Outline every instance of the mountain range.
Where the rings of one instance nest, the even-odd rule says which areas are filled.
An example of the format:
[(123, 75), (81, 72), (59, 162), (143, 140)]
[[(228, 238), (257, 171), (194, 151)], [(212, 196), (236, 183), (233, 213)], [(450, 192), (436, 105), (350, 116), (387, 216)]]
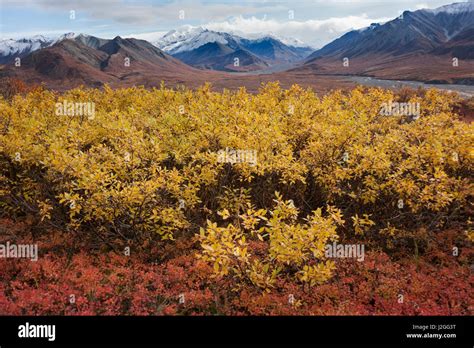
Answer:
[(34, 51), (50, 46), (56, 41), (41, 35), (37, 35), (30, 38), (24, 38), (16, 40), (12, 39), (6, 39), (0, 40), (0, 64), (6, 64), (12, 61), (17, 57), (22, 58)]
[[(0, 40), (0, 77), (13, 76), (29, 81), (65, 88), (79, 84), (98, 86), (107, 83), (118, 86), (135, 84), (158, 85), (162, 80), (191, 85), (209, 81), (224, 80), (228, 83), (234, 80), (242, 83), (270, 78), (305, 80), (315, 76), (334, 76), (361, 75), (387, 79), (414, 80), (434, 82), (474, 84), (474, 2), (449, 4), (433, 10), (404, 11), (402, 15), (385, 23), (375, 23), (364, 29), (350, 31), (317, 51), (296, 40), (283, 39), (272, 35), (261, 36), (257, 38), (245, 38), (235, 34), (214, 31), (199, 27), (189, 27), (182, 30), (173, 30), (158, 39), (150, 42), (133, 38), (116, 37), (112, 39), (105, 39), (83, 34), (67, 33), (53, 40), (40, 35), (18, 40)], [(282, 72), (270, 74), (270, 70), (280, 66), (292, 68)], [(14, 58), (21, 58), (21, 68), (14, 65)], [(246, 72), (246, 77), (236, 77), (236, 72)]]
[[(474, 83), (474, 70), (472, 65), (474, 57), (474, 1), (443, 6), (433, 10), (429, 9), (424, 9), (412, 12), (406, 11), (398, 17), (386, 23), (381, 24), (375, 23), (366, 28), (349, 32), (308, 56), (304, 65), (301, 69), (317, 71), (318, 73), (363, 75), (387, 78), (409, 79), (433, 82), (463, 82)], [(349, 64), (343, 65), (340, 61), (346, 57)], [(453, 58), (457, 58), (458, 66), (453, 65)]]
[[(281, 39), (270, 35), (254, 39), (247, 39), (233, 34), (213, 31), (199, 27), (178, 31), (172, 30), (157, 41), (151, 42), (154, 46), (188, 64), (197, 68), (204, 69), (227, 71), (248, 71), (259, 70), (279, 64), (294, 63), (302, 60), (314, 50), (310, 47), (302, 45), (296, 41), (291, 42), (295, 46), (283, 43)], [(64, 40), (69, 39), (82, 43), (89, 47), (97, 49), (109, 40), (83, 34), (67, 33), (55, 39), (51, 39), (40, 35), (29, 38), (0, 40), (0, 64), (7, 64), (17, 57), (22, 58), (37, 50), (52, 46)]]
[[(213, 31), (200, 27), (180, 31), (171, 31), (155, 42), (156, 46), (186, 63), (199, 68), (226, 71), (242, 71), (261, 70), (273, 65), (299, 62), (313, 52), (312, 48), (297, 41), (289, 42), (273, 35), (269, 35), (254, 39), (243, 38), (234, 34)], [(235, 58), (239, 59), (238, 64), (233, 64), (236, 62)]]

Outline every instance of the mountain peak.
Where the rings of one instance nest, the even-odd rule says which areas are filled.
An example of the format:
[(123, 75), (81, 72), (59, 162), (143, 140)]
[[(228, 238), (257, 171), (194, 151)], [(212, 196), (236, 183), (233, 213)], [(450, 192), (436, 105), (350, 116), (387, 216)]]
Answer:
[(453, 14), (457, 14), (467, 12), (474, 12), (474, 1), (469, 1), (467, 2), (454, 3), (438, 7), (439, 8), (424, 10), (430, 12), (434, 14), (435, 15), (437, 15), (441, 13)]
[(50, 39), (42, 35), (35, 35), (28, 39), (33, 41), (36, 40), (45, 42), (50, 40)]
[(397, 18), (382, 24), (372, 24), (366, 28), (349, 32), (328, 44), (308, 57), (307, 63), (311, 63), (316, 60), (326, 59), (330, 56), (333, 61), (342, 57), (348, 57), (353, 60), (361, 57), (361, 62), (378, 57), (399, 57), (416, 54), (434, 55), (438, 54), (451, 55), (456, 51), (456, 57), (468, 57), (472, 46), (468, 43), (473, 41), (469, 36), (474, 26), (474, 2), (465, 2), (452, 4), (433, 9), (428, 9), (413, 11), (405, 11)]
[(36, 50), (49, 46), (55, 41), (42, 35), (36, 35), (31, 37), (26, 37), (18, 39), (4, 39), (0, 40), (0, 64), (4, 64), (9, 62), (13, 59), (19, 57), (21, 58)]
[(111, 40), (114, 42), (119, 43), (123, 43), (127, 41), (128, 40), (130, 39), (125, 39), (120, 36), (116, 36)]
[(63, 34), (58, 37), (56, 41), (58, 42), (66, 39), (73, 39), (79, 35), (73, 32), (69, 32), (64, 34)]
[(231, 34), (222, 33), (214, 31), (201, 27), (186, 26), (176, 30), (170, 31), (159, 40), (155, 45), (166, 52), (173, 54), (175, 54), (196, 49), (208, 43), (227, 44), (231, 38)]
[(86, 34), (80, 33), (69, 32), (61, 35), (51, 42), (51, 45), (58, 43), (64, 40), (78, 40), (83, 41), (88, 39), (92, 37), (91, 36)]
[(356, 31), (361, 33), (366, 31), (370, 31), (380, 27), (382, 25), (379, 23), (371, 23), (370, 26), (357, 30)]

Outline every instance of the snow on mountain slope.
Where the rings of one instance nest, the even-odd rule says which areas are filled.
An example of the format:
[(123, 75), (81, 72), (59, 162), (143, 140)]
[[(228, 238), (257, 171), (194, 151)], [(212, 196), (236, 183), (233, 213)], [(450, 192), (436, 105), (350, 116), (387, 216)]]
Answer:
[(298, 39), (289, 37), (285, 37), (276, 35), (272, 33), (271, 33), (267, 36), (277, 40), (288, 46), (299, 48), (311, 48), (311, 47), (302, 41)]
[(442, 13), (453, 14), (457, 14), (467, 12), (473, 12), (474, 10), (474, 1), (469, 1), (467, 2), (455, 3), (442, 6), (435, 9), (425, 9), (425, 11), (428, 11), (436, 15)]
[[(308, 56), (307, 63), (319, 58), (336, 57), (349, 57), (353, 58), (374, 55), (385, 55), (400, 56), (405, 54), (428, 53), (442, 46), (446, 48), (451, 46), (445, 44), (462, 32), (470, 32), (469, 30), (474, 28), (474, 2), (465, 2), (452, 4), (433, 9), (423, 9), (415, 11), (405, 11), (401, 16), (382, 24), (373, 24), (369, 27), (349, 32)], [(463, 47), (466, 47), (464, 38)]]
[(173, 54), (177, 54), (183, 52), (191, 51), (209, 43), (216, 43), (226, 45), (233, 41), (237, 44), (240, 40), (240, 38), (230, 34), (212, 31), (201, 27), (195, 27), (187, 26), (177, 30), (173, 30), (166, 34), (158, 41), (153, 44), (168, 53)]
[(229, 70), (229, 64), (222, 65), (222, 62), (240, 57), (239, 71), (243, 69), (256, 70), (270, 66), (294, 63), (302, 60), (314, 50), (298, 40), (289, 38), (281, 38), (271, 33), (264, 35), (260, 34), (245, 38), (234, 33), (220, 32), (201, 27), (184, 26), (168, 33), (153, 43), (159, 48), (186, 63), (202, 69), (223, 70)]
[[(61, 35), (55, 38), (47, 37), (40, 35), (36, 35), (28, 38), (12, 39), (4, 39), (0, 40), (0, 64), (4, 64), (10, 62), (17, 57), (23, 58), (33, 52), (43, 48), (49, 47), (66, 39), (71, 39), (78, 40), (89, 46), (97, 45), (99, 43), (103, 41), (103, 40), (88, 35), (69, 32)], [(90, 44), (89, 41), (93, 41)]]
[(70, 32), (63, 34), (58, 37), (54, 40), (55, 43), (67, 39), (73, 39), (80, 35), (82, 35), (73, 32)]
[(196, 49), (208, 43), (212, 43), (227, 44), (232, 41), (238, 44), (243, 40), (253, 40), (257, 43), (271, 38), (291, 47), (302, 48), (309, 48), (309, 46), (299, 40), (294, 38), (282, 37), (272, 33), (264, 34), (259, 34), (239, 35), (239, 33), (228, 32), (219, 32), (211, 30), (201, 26), (199, 27), (195, 27), (188, 25), (171, 31), (156, 40), (152, 43), (161, 49), (171, 54), (175, 54)]
[(231, 34), (233, 34), (242, 37), (244, 37), (249, 40), (262, 41), (270, 38), (279, 41), (288, 46), (298, 48), (310, 48), (308, 49), (314, 48), (300, 40), (296, 38), (282, 36), (276, 34), (272, 32), (265, 34), (260, 33), (252, 34), (242, 34), (235, 32)]
[(54, 40), (41, 35), (37, 35), (30, 38), (22, 38), (17, 40), (11, 39), (4, 39), (0, 40), (0, 63), (3, 63), (15, 57), (20, 57), (47, 46), (51, 45)]

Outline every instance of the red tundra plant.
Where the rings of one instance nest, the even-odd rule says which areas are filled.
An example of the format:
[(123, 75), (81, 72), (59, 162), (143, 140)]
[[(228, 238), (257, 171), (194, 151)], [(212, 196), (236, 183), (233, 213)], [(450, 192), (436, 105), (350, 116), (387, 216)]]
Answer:
[[(337, 268), (332, 279), (328, 283), (308, 288), (289, 279), (281, 279), (269, 293), (247, 284), (237, 286), (229, 281), (213, 278), (211, 266), (196, 259), (192, 242), (177, 240), (172, 247), (165, 245), (160, 246), (160, 252), (151, 249), (147, 251), (131, 248), (130, 257), (121, 252), (88, 247), (86, 242), (75, 242), (66, 234), (48, 232), (48, 238), (37, 238), (34, 242), (39, 244), (40, 256), (36, 262), (25, 259), (0, 259), (0, 315), (471, 315), (473, 308), (473, 290), (474, 278), (468, 266), (473, 254), (472, 248), (462, 247), (457, 257), (453, 256), (449, 248), (453, 234), (449, 232), (440, 235), (437, 244), (420, 256), (406, 255), (395, 259), (382, 251), (367, 251), (363, 263), (350, 259), (336, 260)], [(32, 243), (33, 237), (23, 235), (22, 243)]]

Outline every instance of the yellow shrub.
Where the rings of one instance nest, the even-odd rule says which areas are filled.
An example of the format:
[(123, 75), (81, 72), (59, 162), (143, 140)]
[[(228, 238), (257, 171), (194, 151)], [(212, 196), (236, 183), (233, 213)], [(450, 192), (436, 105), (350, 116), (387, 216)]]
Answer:
[[(225, 227), (218, 227), (216, 223), (208, 221), (206, 229), (202, 228), (198, 237), (202, 249), (198, 257), (212, 264), (216, 276), (225, 276), (230, 273), (236, 278), (249, 281), (253, 284), (265, 289), (272, 288), (279, 275), (289, 275), (311, 285), (319, 284), (330, 278), (334, 265), (332, 261), (322, 262), (325, 258), (324, 252), (326, 244), (337, 240), (336, 223), (332, 216), (323, 217), (320, 209), (315, 210), (312, 215), (307, 218), (305, 224), (296, 223), (298, 212), (292, 201), (284, 201), (280, 194), (276, 192), (275, 207), (269, 214), (268, 220), (263, 211), (255, 211), (252, 207), (248, 207), (246, 214), (240, 215), (240, 219), (235, 225), (229, 224)], [(248, 248), (249, 239), (258, 239), (267, 243), (267, 252), (265, 256), (250, 255)]]
[[(241, 241), (242, 236), (264, 240), (269, 244), (268, 254), (274, 263), (307, 268), (301, 279), (317, 279), (323, 272), (307, 262), (318, 257), (321, 244), (334, 233), (332, 226), (317, 208), (329, 206), (327, 212), (344, 233), (370, 235), (381, 230), (396, 235), (399, 230), (417, 228), (417, 222), (446, 223), (453, 219), (464, 224), (468, 199), (472, 195), (473, 153), (474, 142), (472, 125), (458, 120), (451, 110), (457, 98), (434, 90), (427, 91), (423, 97), (414, 95), (407, 101), (420, 104), (420, 117), (416, 120), (401, 116), (384, 116), (380, 114), (381, 105), (398, 98), (393, 92), (375, 88), (369, 89), (357, 88), (349, 93), (335, 91), (323, 97), (297, 86), (282, 91), (277, 83), (268, 83), (255, 96), (244, 90), (214, 92), (208, 84), (194, 91), (186, 90), (130, 88), (113, 90), (107, 86), (102, 89), (74, 89), (62, 94), (39, 89), (22, 96), (18, 95), (9, 100), (0, 99), (0, 206), (3, 215), (33, 214), (40, 222), (101, 235), (101, 240), (123, 240), (148, 238), (155, 234), (164, 239), (171, 239), (178, 234), (193, 235), (210, 220), (221, 218), (228, 223), (227, 227), (213, 227), (216, 240)], [(66, 103), (94, 103), (94, 116), (58, 114), (57, 104)], [(245, 160), (222, 161), (218, 154), (223, 149), (256, 153), (255, 164)], [(275, 190), (294, 201), (286, 205), (280, 197), (271, 217), (267, 214), (272, 207)], [(316, 211), (306, 222), (302, 222), (298, 212), (308, 213)], [(254, 270), (264, 270), (267, 262), (253, 263)], [(273, 279), (270, 272), (267, 280), (252, 278), (257, 283), (266, 283)]]

